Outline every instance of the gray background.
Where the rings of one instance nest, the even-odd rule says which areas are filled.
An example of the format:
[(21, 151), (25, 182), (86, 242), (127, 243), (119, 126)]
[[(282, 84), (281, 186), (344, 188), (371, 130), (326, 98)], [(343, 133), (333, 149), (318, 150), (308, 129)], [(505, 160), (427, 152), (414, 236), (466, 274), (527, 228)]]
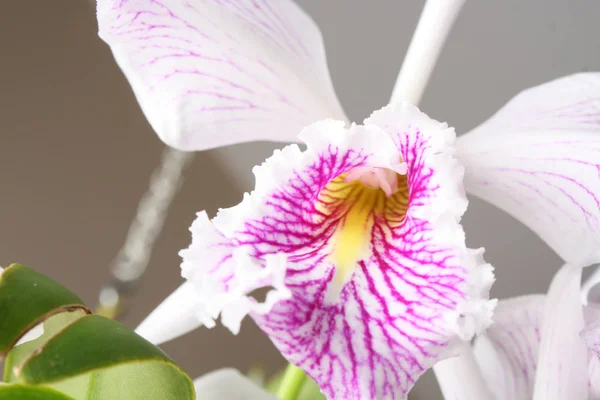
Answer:
[[(108, 276), (107, 267), (122, 243), (135, 209), (163, 147), (148, 125), (107, 47), (98, 38), (93, 5), (81, 0), (3, 1), (0, 6), (0, 185), (0, 265), (21, 262), (41, 270), (80, 294), (87, 302), (94, 304), (98, 291)], [(477, 125), (523, 88), (578, 71), (599, 70), (600, 2), (593, 0), (468, 0), (450, 36), (420, 107), (436, 119), (447, 121), (461, 133)], [(303, 0), (298, 3), (320, 24), (325, 40), (329, 63), (337, 93), (351, 119), (359, 121), (386, 103), (424, 1)], [(134, 327), (157, 303), (180, 283), (178, 251), (189, 243), (188, 227), (196, 211), (234, 205), (254, 183), (249, 168), (265, 159), (276, 146), (256, 143), (200, 153), (185, 175), (186, 183), (174, 202), (167, 223), (155, 249), (147, 276), (124, 322)], [(470, 247), (486, 246), (486, 259), (495, 265), (498, 279), (492, 294), (500, 298), (545, 290), (561, 261), (526, 228), (494, 208), (474, 199), (464, 220)], [(221, 328), (199, 330), (164, 347), (193, 377), (224, 365), (245, 369), (258, 363), (272, 371), (284, 362), (251, 321), (246, 321), (238, 338)], [(414, 393), (421, 399), (437, 399), (435, 382), (429, 377), (420, 380)]]

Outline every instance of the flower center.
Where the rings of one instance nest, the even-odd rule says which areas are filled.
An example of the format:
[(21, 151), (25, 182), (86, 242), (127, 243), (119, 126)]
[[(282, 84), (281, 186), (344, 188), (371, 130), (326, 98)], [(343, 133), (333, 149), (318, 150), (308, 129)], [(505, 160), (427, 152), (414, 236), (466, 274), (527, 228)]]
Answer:
[(324, 187), (319, 194), (319, 211), (324, 214), (326, 219), (336, 224), (337, 228), (331, 239), (331, 247), (330, 260), (335, 266), (334, 276), (329, 285), (325, 300), (330, 303), (336, 302), (345, 284), (350, 280), (358, 262), (369, 257), (374, 244), (373, 229), (375, 225), (384, 228), (377, 231), (388, 232), (392, 229), (401, 225), (404, 220), (408, 206), (408, 184), (406, 175), (400, 175), (394, 171), (382, 168), (359, 167), (352, 170), (335, 178)]
[(396, 172), (386, 168), (368, 167), (357, 167), (348, 172), (343, 181), (347, 183), (359, 180), (365, 187), (376, 189), (380, 188), (389, 198), (398, 191), (398, 177)]

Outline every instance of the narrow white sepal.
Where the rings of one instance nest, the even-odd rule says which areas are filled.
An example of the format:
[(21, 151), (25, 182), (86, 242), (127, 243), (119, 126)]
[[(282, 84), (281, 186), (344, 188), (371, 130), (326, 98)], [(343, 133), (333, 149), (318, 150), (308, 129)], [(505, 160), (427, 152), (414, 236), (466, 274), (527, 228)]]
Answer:
[(278, 400), (274, 396), (265, 391), (235, 369), (227, 368), (214, 371), (196, 379), (194, 383), (198, 399), (207, 400)]
[(44, 333), (43, 324), (41, 323), (36, 326), (30, 330), (23, 336), (20, 338), (16, 345), (17, 346), (37, 339), (43, 335)]
[(405, 101), (418, 105), (440, 53), (453, 24), (463, 5), (466, 0), (428, 0), (425, 5), (400, 71), (391, 98), (390, 103)]
[(471, 345), (467, 342), (463, 342), (459, 349), (459, 355), (455, 357), (447, 359), (437, 363), (433, 368), (435, 374), (443, 394), (445, 400), (494, 400), (494, 397), (487, 386), (482, 374), (480, 368), (475, 359)]
[(193, 286), (190, 282), (184, 283), (168, 297), (154, 310), (150, 314), (136, 329), (136, 333), (152, 343), (158, 345), (166, 342), (188, 333), (202, 325), (196, 314), (197, 302)]
[(581, 268), (576, 267), (566, 264), (555, 276), (550, 286), (544, 310), (541, 331), (541, 338), (534, 389), (533, 400), (586, 399), (588, 394), (588, 351), (586, 346), (579, 335), (584, 327), (584, 321), (583, 312), (580, 300)]

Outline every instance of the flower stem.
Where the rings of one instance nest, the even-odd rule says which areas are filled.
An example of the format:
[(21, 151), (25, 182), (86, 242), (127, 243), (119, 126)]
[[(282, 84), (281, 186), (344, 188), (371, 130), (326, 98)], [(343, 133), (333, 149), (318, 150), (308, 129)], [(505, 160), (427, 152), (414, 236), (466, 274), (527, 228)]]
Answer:
[(281, 383), (278, 389), (276, 394), (280, 399), (285, 400), (296, 400), (299, 393), (303, 385), (306, 380), (306, 376), (304, 371), (292, 364), (288, 364), (283, 376)]
[(150, 179), (149, 188), (140, 200), (136, 214), (130, 226), (125, 242), (113, 262), (111, 268), (112, 280), (102, 289), (99, 299), (98, 313), (113, 319), (117, 318), (123, 311), (129, 296), (139, 283), (147, 268), (152, 249), (163, 227), (169, 207), (173, 199), (183, 182), (182, 174), (187, 165), (189, 165), (194, 156), (194, 152), (184, 152), (166, 147), (163, 152), (160, 164), (153, 173)]

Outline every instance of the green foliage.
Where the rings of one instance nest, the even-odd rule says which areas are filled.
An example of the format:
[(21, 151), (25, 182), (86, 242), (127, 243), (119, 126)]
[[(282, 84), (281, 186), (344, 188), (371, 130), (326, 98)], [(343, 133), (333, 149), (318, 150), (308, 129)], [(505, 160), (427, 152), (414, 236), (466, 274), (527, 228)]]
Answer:
[(74, 399), (55, 390), (49, 388), (28, 386), (26, 385), (14, 384), (12, 385), (0, 385), (0, 400), (74, 400)]
[[(15, 264), (3, 271), (0, 282), (0, 360), (6, 356), (4, 379), (7, 384), (0, 385), (0, 399), (113, 400), (195, 400), (195, 395), (192, 381), (165, 353), (118, 322), (96, 315), (92, 315), (81, 299), (57, 283), (27, 267)], [(44, 329), (43, 335), (35, 340), (14, 346), (20, 338), (41, 322)]]
[[(298, 393), (297, 394), (296, 400), (326, 400), (326, 396), (321, 393), (320, 389), (316, 383), (311, 378), (307, 376), (304, 380)], [(282, 371), (281, 373), (277, 374), (270, 379), (267, 383), (265, 389), (270, 392), (274, 394), (280, 392), (281, 387), (284, 382), (284, 372)]]
[(305, 382), (298, 396), (298, 400), (326, 400), (326, 396), (322, 394), (320, 389), (316, 383), (312, 379), (308, 378)]
[(0, 326), (0, 358), (3, 358), (16, 343), (21, 336), (51, 315), (64, 311), (79, 309), (89, 312), (81, 299), (59, 284), (33, 270), (21, 265), (14, 264), (3, 272), (0, 279)]

